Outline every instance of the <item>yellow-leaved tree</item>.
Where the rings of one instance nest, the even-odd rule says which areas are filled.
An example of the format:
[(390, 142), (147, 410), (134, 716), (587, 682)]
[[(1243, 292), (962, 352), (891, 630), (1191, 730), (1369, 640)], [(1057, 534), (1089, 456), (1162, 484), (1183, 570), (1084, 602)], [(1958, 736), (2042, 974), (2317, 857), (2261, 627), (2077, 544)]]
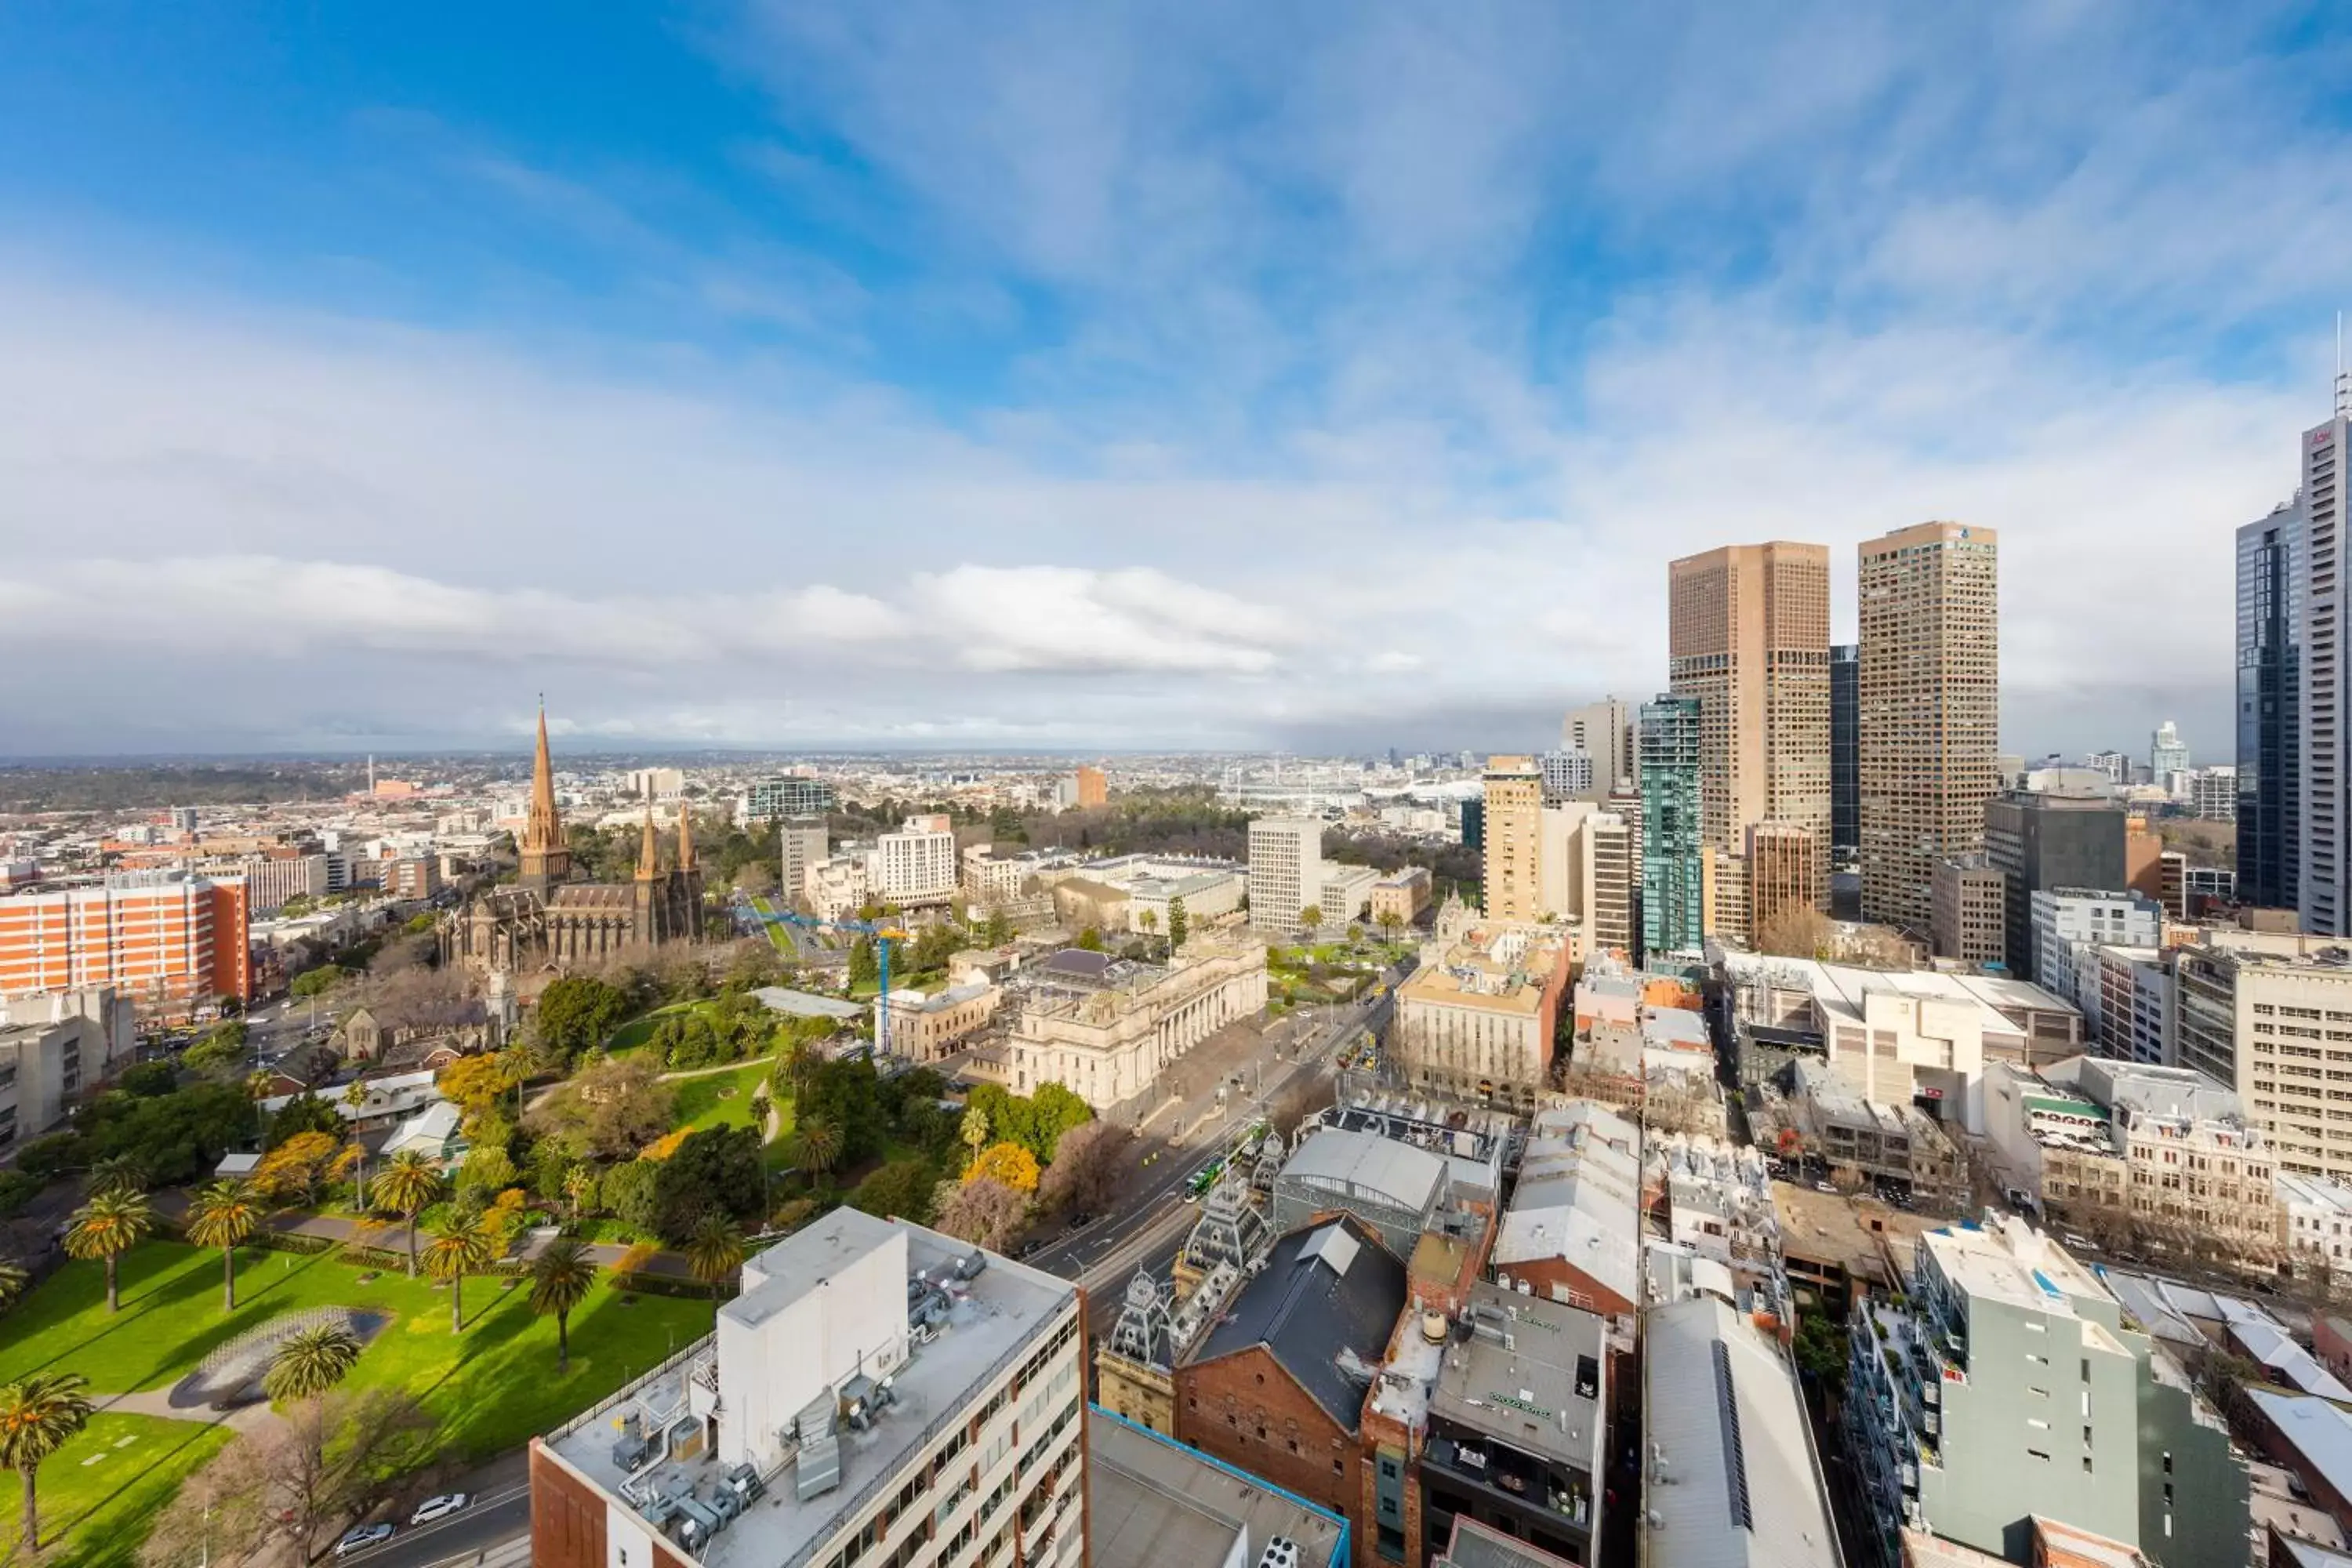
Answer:
[(1040, 1178), (1040, 1168), (1034, 1155), (1021, 1144), (1004, 1141), (988, 1147), (969, 1166), (964, 1175), (967, 1184), (985, 1178), (993, 1180), (1016, 1192), (1032, 1193), (1036, 1190)]

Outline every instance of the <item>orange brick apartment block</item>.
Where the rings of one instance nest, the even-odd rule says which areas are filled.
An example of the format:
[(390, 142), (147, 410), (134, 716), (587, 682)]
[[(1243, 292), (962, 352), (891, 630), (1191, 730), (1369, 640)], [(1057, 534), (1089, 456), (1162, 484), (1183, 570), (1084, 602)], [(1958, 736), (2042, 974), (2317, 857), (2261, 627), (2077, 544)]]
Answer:
[(221, 994), (250, 999), (252, 985), (246, 888), (241, 879), (214, 879), (139, 872), (110, 879), (107, 884), (0, 898), (0, 997), (109, 985), (146, 1011), (187, 1012)]

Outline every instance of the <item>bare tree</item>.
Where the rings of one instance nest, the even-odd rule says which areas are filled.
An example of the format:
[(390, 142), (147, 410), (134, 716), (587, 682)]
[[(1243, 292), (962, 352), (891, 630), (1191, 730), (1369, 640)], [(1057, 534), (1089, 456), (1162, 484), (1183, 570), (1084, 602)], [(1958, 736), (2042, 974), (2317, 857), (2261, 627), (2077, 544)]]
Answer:
[(1049, 1208), (1066, 1205), (1084, 1211), (1102, 1208), (1111, 1194), (1133, 1136), (1127, 1130), (1108, 1121), (1089, 1121), (1063, 1133), (1055, 1148), (1055, 1158), (1043, 1175), (1039, 1190), (1040, 1205)]
[(1762, 953), (1814, 960), (1829, 958), (1836, 937), (1836, 926), (1823, 912), (1809, 905), (1793, 903), (1783, 906), (1767, 920), (1756, 934), (1756, 949)]
[(992, 1250), (1002, 1250), (1020, 1226), (1028, 1209), (1025, 1196), (993, 1179), (984, 1178), (944, 1185), (936, 1210), (935, 1224), (938, 1229)]

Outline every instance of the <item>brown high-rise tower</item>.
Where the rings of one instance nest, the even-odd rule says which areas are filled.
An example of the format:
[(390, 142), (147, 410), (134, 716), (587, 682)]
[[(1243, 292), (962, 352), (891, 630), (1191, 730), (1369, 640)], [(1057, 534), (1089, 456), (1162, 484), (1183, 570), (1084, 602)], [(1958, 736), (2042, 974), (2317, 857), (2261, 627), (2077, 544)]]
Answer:
[(520, 841), (518, 886), (541, 893), (568, 879), (571, 868), (569, 852), (556, 805), (543, 700), (539, 713), (532, 792), (526, 824)]
[[(1704, 842), (1720, 856), (1746, 860), (1752, 828), (1770, 823), (1778, 859), (1787, 861), (1790, 834), (1802, 829), (1813, 841), (1809, 903), (1824, 903), (1831, 814), (1828, 549), (1822, 545), (1775, 542), (1725, 547), (1669, 563), (1670, 690), (1699, 700), (1701, 828)], [(1745, 907), (1714, 911), (1723, 929), (1737, 934), (1748, 922)], [(1785, 884), (1787, 865), (1773, 873)]]
[(1986, 806), (1995, 791), (1999, 713), (1998, 584), (1997, 535), (1992, 530), (1930, 521), (1897, 531), (1860, 546), (1859, 780), (1864, 918), (1925, 934), (1931, 930), (1934, 875), (1939, 862), (1984, 850)]

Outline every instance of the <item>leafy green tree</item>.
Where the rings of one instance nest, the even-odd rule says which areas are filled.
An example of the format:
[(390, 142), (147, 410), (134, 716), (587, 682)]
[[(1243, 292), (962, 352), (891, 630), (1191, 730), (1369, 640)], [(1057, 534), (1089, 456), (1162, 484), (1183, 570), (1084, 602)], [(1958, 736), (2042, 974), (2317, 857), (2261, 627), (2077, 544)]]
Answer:
[(265, 1150), (274, 1149), (299, 1134), (316, 1131), (341, 1140), (349, 1125), (334, 1104), (308, 1090), (294, 1096), (271, 1116), (263, 1142)]
[(534, 1014), (539, 1037), (570, 1061), (591, 1048), (601, 1046), (629, 1013), (627, 994), (604, 980), (590, 976), (567, 976), (552, 982), (541, 994)]
[(1189, 916), (1183, 899), (1180, 895), (1171, 898), (1169, 904), (1168, 920), (1168, 936), (1171, 952), (1181, 948), (1189, 931)]
[(816, 1067), (797, 1100), (796, 1118), (821, 1117), (841, 1129), (843, 1165), (855, 1165), (880, 1152), (889, 1133), (889, 1120), (883, 1102), (878, 1077), (870, 1059), (826, 1060)]
[(478, 1220), (457, 1215), (442, 1223), (434, 1232), (434, 1238), (424, 1253), (424, 1266), (433, 1278), (448, 1281), (452, 1291), (452, 1334), (463, 1331), (462, 1288), (464, 1276), (486, 1267), (491, 1256), (491, 1240)]
[(878, 984), (879, 967), (874, 941), (871, 937), (861, 936), (853, 943), (847, 967), (848, 981), (853, 989), (858, 985)]
[(1100, 931), (1097, 927), (1089, 926), (1081, 931), (1075, 944), (1079, 950), (1098, 952), (1103, 951), (1103, 939)]
[(273, 1401), (290, 1403), (323, 1394), (348, 1373), (360, 1356), (361, 1343), (349, 1329), (341, 1324), (324, 1323), (300, 1330), (279, 1341), (264, 1378), (264, 1390)]
[(593, 1285), (597, 1267), (584, 1242), (566, 1236), (554, 1240), (531, 1264), (530, 1310), (537, 1315), (554, 1315), (559, 1329), (559, 1375), (569, 1370), (568, 1317), (582, 1304)]
[(110, 1314), (120, 1310), (118, 1271), (121, 1258), (153, 1232), (156, 1221), (152, 1206), (143, 1194), (110, 1191), (94, 1194), (72, 1216), (64, 1242), (68, 1255), (79, 1260), (102, 1259), (106, 1276), (108, 1309)]
[(168, 1094), (177, 1087), (177, 1071), (170, 1061), (156, 1060), (137, 1063), (124, 1069), (116, 1079), (116, 1087), (125, 1093), (145, 1099)]
[(656, 1189), (660, 1168), (656, 1162), (633, 1160), (617, 1163), (604, 1173), (600, 1184), (601, 1205), (625, 1224), (644, 1236), (656, 1233), (657, 1217)]
[(331, 991), (346, 978), (350, 973), (338, 964), (328, 963), (312, 968), (293, 978), (289, 986), (289, 994), (297, 999), (308, 999), (322, 995)]
[(970, 1157), (976, 1159), (982, 1151), (989, 1145), (992, 1131), (992, 1122), (986, 1107), (978, 1103), (970, 1103), (961, 1121), (960, 1139), (969, 1152)]
[(20, 1542), (29, 1561), (37, 1559), (39, 1549), (37, 1474), (40, 1466), (86, 1426), (94, 1406), (86, 1393), (87, 1379), (72, 1372), (38, 1373), (0, 1387), (0, 1467), (18, 1472), (22, 1483)]
[(267, 1205), (250, 1184), (226, 1178), (209, 1184), (197, 1193), (189, 1209), (185, 1227), (189, 1240), (201, 1247), (219, 1247), (224, 1257), (224, 1312), (235, 1311), (235, 1251), (258, 1233), (267, 1216)]
[(697, 1222), (686, 1244), (689, 1267), (697, 1279), (715, 1290), (724, 1287), (738, 1275), (746, 1255), (741, 1228), (729, 1216), (720, 1213), (709, 1213)]
[(1014, 933), (1011, 920), (1003, 910), (1000, 909), (991, 910), (982, 929), (982, 942), (989, 948), (1002, 947), (1012, 942)]
[(1310, 933), (1319, 930), (1323, 922), (1324, 915), (1319, 904), (1307, 904), (1301, 909), (1298, 915), (1299, 925), (1304, 932)]
[(238, 1023), (216, 1026), (182, 1054), (182, 1063), (191, 1070), (213, 1076), (224, 1075), (240, 1066), (246, 1057), (246, 1026)]
[(929, 1225), (934, 1214), (934, 1194), (940, 1182), (940, 1170), (931, 1161), (919, 1157), (892, 1161), (879, 1167), (861, 1181), (847, 1200), (851, 1206), (881, 1218), (895, 1216), (919, 1225)]
[(673, 1154), (656, 1164), (654, 1192), (654, 1230), (673, 1246), (684, 1243), (706, 1216), (721, 1215), (739, 1222), (757, 1216), (762, 1202), (764, 1179), (760, 1136), (751, 1129), (722, 1126), (699, 1130), (688, 1134)]
[(413, 1279), (418, 1269), (416, 1222), (419, 1213), (438, 1196), (443, 1187), (443, 1177), (437, 1166), (418, 1149), (397, 1151), (371, 1184), (373, 1203), (400, 1214), (407, 1228), (408, 1274)]

